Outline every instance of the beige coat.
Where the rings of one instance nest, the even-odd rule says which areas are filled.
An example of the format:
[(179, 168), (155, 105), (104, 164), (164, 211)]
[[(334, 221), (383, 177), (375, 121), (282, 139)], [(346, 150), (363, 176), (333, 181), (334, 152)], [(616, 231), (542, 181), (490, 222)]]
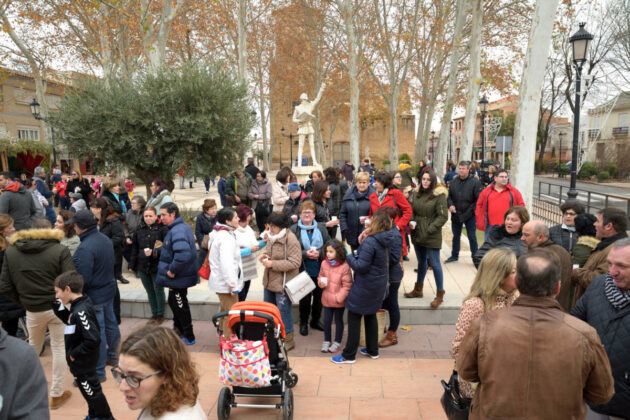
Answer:
[(613, 379), (609, 361), (596, 330), (584, 322), (563, 312), (563, 307), (552, 297), (534, 297), (521, 295), (511, 307), (495, 310), (487, 313), (473, 323), (461, 344), (457, 360), (458, 373), (463, 379), (479, 383), (472, 402), (470, 419), (584, 419), (586, 412), (584, 400), (595, 403), (607, 403), (614, 394)]
[[(289, 281), (299, 273), (299, 269), (302, 264), (302, 251), (300, 243), (294, 234), (287, 228), (286, 233), (284, 237), (277, 239), (274, 243), (267, 246), (266, 253), (272, 261), (272, 269), (265, 268), (263, 279), (263, 287), (271, 291), (279, 293), (283, 291), (283, 280)], [(286, 280), (283, 278), (286, 272)]]

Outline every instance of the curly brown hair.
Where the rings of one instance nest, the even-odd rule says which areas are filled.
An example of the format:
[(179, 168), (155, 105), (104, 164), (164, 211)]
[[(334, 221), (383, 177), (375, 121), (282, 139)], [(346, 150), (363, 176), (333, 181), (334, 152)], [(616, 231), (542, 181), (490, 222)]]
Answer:
[(160, 376), (165, 379), (150, 404), (150, 414), (157, 419), (166, 413), (177, 411), (182, 405), (195, 406), (199, 392), (199, 375), (196, 370), (189, 353), (180, 338), (175, 334), (173, 330), (158, 326), (149, 325), (137, 330), (129, 335), (121, 345), (120, 354), (135, 357), (141, 362), (150, 366), (157, 371), (161, 371)]

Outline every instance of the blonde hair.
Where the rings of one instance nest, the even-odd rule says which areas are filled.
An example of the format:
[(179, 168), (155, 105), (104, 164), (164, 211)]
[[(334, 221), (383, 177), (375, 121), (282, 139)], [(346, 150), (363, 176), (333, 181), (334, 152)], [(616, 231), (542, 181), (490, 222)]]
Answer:
[(13, 218), (8, 215), (4, 214), (0, 214), (0, 249), (4, 251), (8, 248), (8, 243), (2, 232), (10, 226), (13, 225), (14, 221)]
[(102, 182), (102, 187), (104, 191), (108, 191), (112, 188), (116, 186), (120, 186), (121, 184), (121, 179), (117, 177), (105, 177)]
[(360, 172), (355, 175), (355, 182), (364, 181), (369, 182), (370, 180), (370, 176), (368, 172)]
[(498, 297), (507, 293), (502, 289), (502, 282), (513, 272), (516, 261), (516, 256), (514, 252), (507, 248), (493, 248), (482, 259), (469, 293), (464, 299), (464, 302), (469, 299), (477, 297), (481, 299), (484, 303), (486, 312), (495, 308)]

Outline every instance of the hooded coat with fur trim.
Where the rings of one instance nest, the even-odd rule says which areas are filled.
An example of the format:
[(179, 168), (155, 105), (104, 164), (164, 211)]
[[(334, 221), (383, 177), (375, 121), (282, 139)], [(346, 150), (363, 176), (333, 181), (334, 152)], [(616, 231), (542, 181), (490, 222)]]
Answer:
[(27, 229), (15, 233), (10, 240), (13, 245), (6, 250), (0, 278), (0, 293), (5, 295), (31, 312), (41, 312), (50, 310), (50, 304), (55, 300), (54, 283), (55, 278), (61, 274), (75, 269), (70, 251), (59, 242), (63, 237), (63, 231), (52, 229)]
[(414, 245), (423, 246), (427, 248), (438, 249), (442, 248), (442, 227), (448, 219), (447, 198), (448, 190), (439, 184), (432, 193), (416, 194), (412, 202), (412, 220), (417, 223), (416, 228), (411, 231), (411, 239)]

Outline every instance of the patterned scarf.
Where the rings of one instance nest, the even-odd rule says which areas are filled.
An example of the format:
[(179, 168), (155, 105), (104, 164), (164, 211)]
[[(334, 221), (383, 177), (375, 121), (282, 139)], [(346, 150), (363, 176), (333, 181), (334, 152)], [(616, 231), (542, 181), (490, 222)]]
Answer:
[(610, 274), (607, 274), (605, 281), (605, 294), (610, 303), (618, 310), (620, 310), (629, 305), (630, 305), (630, 291), (622, 292), (617, 286), (614, 282), (614, 280)]

